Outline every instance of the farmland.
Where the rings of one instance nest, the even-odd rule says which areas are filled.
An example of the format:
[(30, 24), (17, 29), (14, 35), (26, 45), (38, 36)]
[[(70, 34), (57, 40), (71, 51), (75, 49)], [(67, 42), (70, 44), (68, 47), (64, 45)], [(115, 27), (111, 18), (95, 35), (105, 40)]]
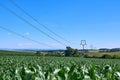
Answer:
[(89, 58), (71, 57), (51, 57), (33, 56), (9, 56), (4, 55), (0, 56), (0, 80), (120, 80), (120, 60), (118, 59), (101, 59)]

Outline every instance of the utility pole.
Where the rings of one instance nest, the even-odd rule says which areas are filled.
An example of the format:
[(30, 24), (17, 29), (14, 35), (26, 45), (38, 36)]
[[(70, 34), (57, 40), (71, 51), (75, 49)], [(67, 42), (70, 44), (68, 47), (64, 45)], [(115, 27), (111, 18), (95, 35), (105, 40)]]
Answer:
[(87, 44), (86, 45), (86, 40), (81, 40), (80, 46), (81, 45), (83, 49), (83, 55), (85, 55), (85, 47)]

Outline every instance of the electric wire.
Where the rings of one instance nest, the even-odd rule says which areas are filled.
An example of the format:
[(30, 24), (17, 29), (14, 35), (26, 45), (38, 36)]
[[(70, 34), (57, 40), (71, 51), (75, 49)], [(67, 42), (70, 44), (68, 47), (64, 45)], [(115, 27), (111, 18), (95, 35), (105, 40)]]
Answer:
[(14, 15), (29, 25), (43, 34), (52, 39), (60, 44), (64, 46), (65, 46), (67, 45), (58, 40), (54, 38), (45, 32), (43, 31), (42, 30), (31, 23), (24, 18), (20, 16), (16, 13), (6, 6), (4, 4), (0, 3), (0, 6), (7, 10)]
[(11, 30), (6, 28), (2, 26), (0, 26), (0, 28), (6, 31), (16, 35), (23, 38), (34, 42), (38, 44), (46, 46), (51, 48), (53, 47), (49, 45), (35, 40), (30, 38), (23, 35), (21, 35), (21, 34)]
[(59, 35), (54, 32), (45, 25), (41, 23), (34, 17), (29, 13), (26, 11), (24, 11), (26, 10), (21, 7), (16, 3), (12, 0), (9, 0), (11, 3), (24, 13), (36, 22), (47, 30), (59, 38), (69, 43), (71, 43), (71, 42)]

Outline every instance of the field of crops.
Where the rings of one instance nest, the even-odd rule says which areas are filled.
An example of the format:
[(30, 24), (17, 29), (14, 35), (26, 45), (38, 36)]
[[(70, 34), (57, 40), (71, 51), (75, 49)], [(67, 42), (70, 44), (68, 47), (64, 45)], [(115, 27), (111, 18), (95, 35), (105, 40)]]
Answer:
[(48, 57), (30, 56), (0, 56), (0, 80), (120, 80), (120, 60), (118, 59), (96, 59), (73, 57)]

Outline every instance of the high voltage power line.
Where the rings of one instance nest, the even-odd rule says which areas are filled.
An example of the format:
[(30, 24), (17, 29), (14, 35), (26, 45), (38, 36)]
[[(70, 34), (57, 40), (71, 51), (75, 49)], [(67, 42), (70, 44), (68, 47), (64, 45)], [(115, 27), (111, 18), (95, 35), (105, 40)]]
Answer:
[(31, 23), (24, 18), (20, 16), (16, 13), (6, 6), (4, 4), (0, 3), (0, 6), (7, 10), (14, 15), (29, 25), (43, 34), (52, 39), (60, 44), (64, 46), (68, 46), (67, 45), (56, 39), (45, 32), (43, 31), (42, 30)]
[(30, 38), (23, 35), (21, 35), (21, 34), (11, 30), (6, 28), (2, 26), (0, 26), (0, 28), (6, 31), (16, 35), (23, 38), (34, 42), (38, 44), (46, 46), (51, 48), (53, 47), (49, 45), (35, 40)]
[(71, 43), (71, 42), (59, 35), (54, 32), (45, 25), (41, 23), (34, 17), (29, 13), (26, 11), (24, 11), (26, 10), (21, 7), (16, 3), (12, 0), (9, 0), (11, 3), (24, 13), (36, 22), (47, 30), (56, 36), (65, 41), (69, 43)]

